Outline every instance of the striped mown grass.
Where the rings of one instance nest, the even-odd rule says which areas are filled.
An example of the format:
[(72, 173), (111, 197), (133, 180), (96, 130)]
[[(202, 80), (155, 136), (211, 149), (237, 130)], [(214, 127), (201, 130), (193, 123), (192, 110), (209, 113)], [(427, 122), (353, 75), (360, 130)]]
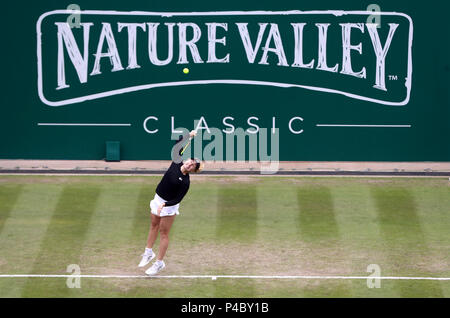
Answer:
[[(182, 203), (173, 227), (163, 275), (270, 275), (368, 276), (367, 266), (374, 263), (381, 267), (381, 276), (450, 277), (450, 185), (446, 178), (386, 178), (296, 177), (192, 176), (190, 191)], [(82, 274), (119, 275), (144, 275), (137, 265), (144, 248), (150, 221), (149, 204), (160, 177), (128, 176), (0, 176), (0, 274), (66, 274), (67, 265), (78, 264)], [(450, 281), (383, 280), (379, 289), (368, 289), (365, 280), (337, 280), (218, 279), (214, 281), (202, 279), (148, 279), (82, 278), (80, 290), (67, 288), (65, 278), (3, 278), (0, 282), (0, 297), (309, 297), (450, 297)]]

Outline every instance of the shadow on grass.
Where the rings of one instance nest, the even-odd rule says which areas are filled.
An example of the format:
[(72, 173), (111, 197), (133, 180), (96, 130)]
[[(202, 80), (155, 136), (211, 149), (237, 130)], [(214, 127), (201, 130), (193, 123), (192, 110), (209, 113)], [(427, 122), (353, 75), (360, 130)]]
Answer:
[(329, 188), (320, 186), (321, 187), (303, 187), (299, 188), (297, 193), (299, 210), (298, 221), (298, 225), (299, 233), (302, 239), (307, 242), (319, 243), (323, 241), (336, 242), (339, 238), (339, 230), (336, 222), (332, 196)]
[[(257, 221), (258, 217), (257, 212), (257, 187), (249, 184), (244, 187), (222, 187), (218, 193), (217, 209), (218, 213), (216, 224), (216, 238), (218, 242), (240, 242), (244, 244), (250, 244), (256, 241), (258, 228)], [(254, 282), (250, 281), (245, 284), (245, 293), (246, 297), (253, 297), (255, 290)], [(224, 291), (220, 284), (215, 284), (215, 297), (223, 297)], [(233, 258), (239, 258), (239, 255), (230, 250), (230, 262), (233, 262)], [(253, 252), (248, 249), (247, 253)], [(248, 268), (251, 268), (251, 263)]]
[(148, 185), (144, 185), (140, 188), (134, 213), (134, 217), (131, 235), (131, 244), (137, 244), (138, 246), (142, 246), (142, 250), (143, 252), (146, 245), (146, 241), (147, 237), (150, 227), (151, 218), (150, 205), (149, 207), (150, 202), (153, 198), (154, 194), (154, 189)]
[(0, 186), (0, 234), (2, 231), (5, 223), (9, 217), (11, 212), (13, 209), (22, 191), (23, 185), (19, 184), (19, 185), (4, 186)]
[(237, 188), (225, 187), (219, 190), (218, 197), (218, 214), (216, 228), (216, 236), (219, 241), (227, 240), (238, 241), (249, 243), (255, 240), (257, 235), (257, 197), (256, 186), (248, 186), (244, 188)]
[[(388, 260), (394, 268), (401, 265), (402, 268), (413, 268), (415, 264), (421, 260), (427, 259), (429, 252), (418, 215), (414, 197), (411, 192), (404, 188), (389, 188), (373, 187), (372, 193), (377, 209), (379, 226), (384, 237), (387, 247), (386, 251)], [(443, 297), (443, 293), (439, 281), (424, 281), (419, 284), (414, 282), (396, 282), (396, 288), (400, 293), (402, 297), (412, 297), (412, 295), (424, 295), (424, 297)], [(407, 276), (413, 276), (406, 273), (396, 273), (396, 275)]]
[[(56, 206), (44, 237), (42, 241), (39, 253), (33, 265), (32, 274), (66, 274), (66, 269), (69, 264), (79, 264), (84, 241), (90, 225), (90, 221), (97, 205), (98, 198), (102, 190), (96, 186), (86, 185), (84, 186), (66, 186), (63, 190)], [(69, 293), (69, 289), (64, 281), (52, 279), (37, 279), (29, 278), (22, 292), (23, 297), (33, 297), (33, 295), (45, 295), (51, 297), (64, 297)]]

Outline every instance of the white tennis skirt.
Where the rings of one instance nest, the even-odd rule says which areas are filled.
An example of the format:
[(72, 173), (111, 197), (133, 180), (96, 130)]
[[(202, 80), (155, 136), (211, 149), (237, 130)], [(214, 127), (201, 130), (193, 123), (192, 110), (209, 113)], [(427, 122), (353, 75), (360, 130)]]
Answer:
[[(151, 213), (155, 215), (158, 215), (157, 211), (159, 206), (163, 203), (168, 202), (160, 197), (160, 196), (155, 193), (154, 199), (150, 201), (150, 205)], [(177, 215), (179, 214), (179, 203), (173, 206), (163, 207), (159, 216), (161, 217)]]

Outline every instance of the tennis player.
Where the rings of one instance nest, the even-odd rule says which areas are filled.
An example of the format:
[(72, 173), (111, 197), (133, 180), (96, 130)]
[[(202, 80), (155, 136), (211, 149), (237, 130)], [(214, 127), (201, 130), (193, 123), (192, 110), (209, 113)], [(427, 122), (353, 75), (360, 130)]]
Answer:
[[(178, 163), (172, 162), (170, 166), (157, 186), (155, 195), (153, 199), (150, 203), (151, 215), (151, 223), (147, 241), (147, 246), (138, 267), (145, 267), (156, 255), (152, 249), (159, 232), (160, 236), (160, 241), (157, 259), (154, 263), (145, 273), (148, 275), (155, 275), (166, 267), (163, 259), (167, 250), (169, 242), (169, 233), (175, 218), (179, 213), (179, 207), (180, 203), (188, 191), (190, 184), (189, 174), (200, 172), (203, 168), (203, 163), (198, 159), (191, 158), (183, 162)], [(196, 131), (191, 131), (188, 136), (192, 138), (196, 135)], [(181, 137), (177, 143), (184, 139)], [(182, 149), (178, 154), (182, 155)]]

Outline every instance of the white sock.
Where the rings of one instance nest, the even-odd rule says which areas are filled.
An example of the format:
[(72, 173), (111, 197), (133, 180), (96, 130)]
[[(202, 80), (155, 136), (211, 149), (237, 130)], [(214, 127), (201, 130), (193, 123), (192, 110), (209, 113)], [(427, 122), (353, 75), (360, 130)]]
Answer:
[(159, 265), (160, 265), (164, 262), (162, 260), (158, 260), (155, 262)]
[(152, 254), (152, 248), (145, 248), (145, 254), (148, 255)]

